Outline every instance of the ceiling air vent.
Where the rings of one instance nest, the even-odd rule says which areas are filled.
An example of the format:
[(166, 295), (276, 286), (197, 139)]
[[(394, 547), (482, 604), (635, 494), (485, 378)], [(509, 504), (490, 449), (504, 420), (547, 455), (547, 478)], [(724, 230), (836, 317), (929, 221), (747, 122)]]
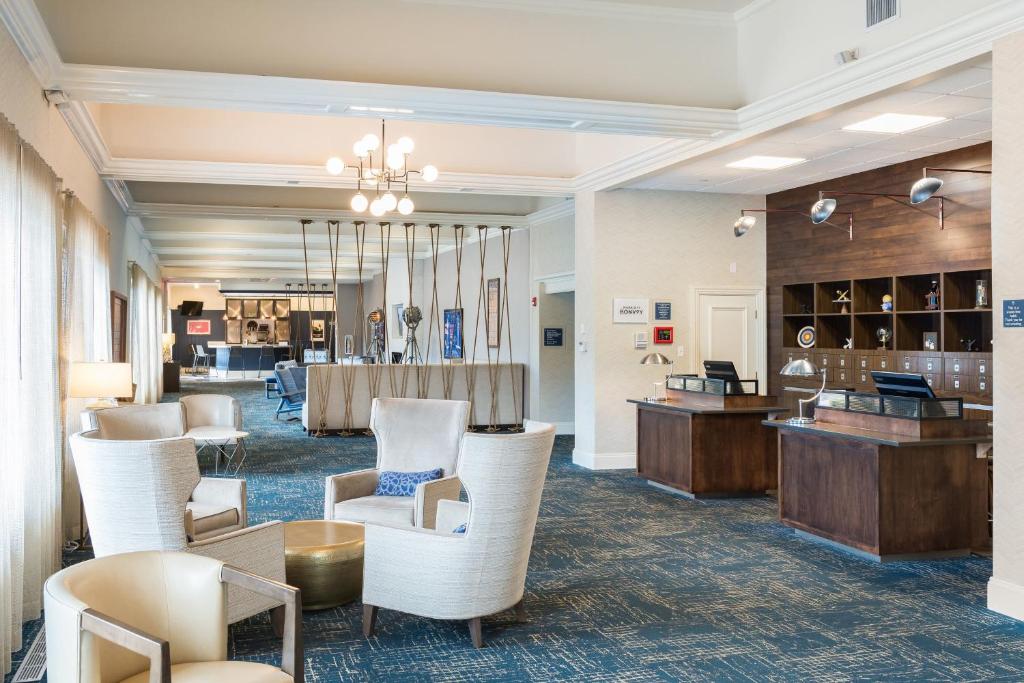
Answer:
[(899, 0), (866, 0), (866, 28), (870, 29), (882, 23), (897, 19), (899, 16)]

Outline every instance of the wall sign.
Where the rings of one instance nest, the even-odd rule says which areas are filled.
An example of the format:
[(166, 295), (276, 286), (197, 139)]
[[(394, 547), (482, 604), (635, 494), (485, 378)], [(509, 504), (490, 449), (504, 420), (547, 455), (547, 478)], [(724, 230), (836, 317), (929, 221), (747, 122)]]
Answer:
[(564, 328), (544, 328), (543, 335), (543, 343), (545, 347), (562, 347), (564, 343)]
[(613, 323), (632, 324), (647, 324), (649, 320), (649, 299), (623, 298), (617, 298), (613, 300)]
[(1016, 299), (1012, 300), (1003, 300), (1003, 328), (1024, 328), (1024, 299)]
[(673, 343), (674, 337), (674, 328), (670, 326), (654, 327), (654, 344), (669, 344)]
[(186, 320), (186, 335), (211, 335), (211, 320)]
[(655, 302), (654, 306), (655, 312), (655, 321), (669, 321), (672, 317), (672, 306), (671, 302)]

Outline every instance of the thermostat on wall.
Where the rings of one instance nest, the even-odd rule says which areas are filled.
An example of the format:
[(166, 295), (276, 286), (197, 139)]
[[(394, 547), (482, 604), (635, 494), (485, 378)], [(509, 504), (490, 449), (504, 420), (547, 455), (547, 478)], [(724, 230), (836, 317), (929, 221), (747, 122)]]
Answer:
[(634, 335), (634, 349), (646, 349), (648, 346), (648, 337), (647, 332), (635, 332)]

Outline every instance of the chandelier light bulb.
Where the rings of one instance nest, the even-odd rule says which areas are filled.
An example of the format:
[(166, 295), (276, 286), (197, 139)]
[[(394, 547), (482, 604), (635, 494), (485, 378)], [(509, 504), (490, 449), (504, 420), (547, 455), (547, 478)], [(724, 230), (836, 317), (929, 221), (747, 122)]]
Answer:
[(395, 150), (393, 154), (389, 149), (389, 153), (387, 157), (387, 167), (396, 171), (403, 169), (405, 162), (405, 158), (400, 151)]
[(411, 214), (415, 208), (413, 201), (408, 196), (404, 196), (401, 200), (398, 201), (397, 208), (400, 214), (406, 216)]
[(439, 171), (435, 166), (431, 165), (427, 165), (422, 168), (421, 173), (422, 177), (425, 182), (432, 182), (436, 181), (439, 175)]
[(357, 158), (363, 159), (368, 156), (368, 151), (362, 140), (360, 140), (353, 144), (353, 152)]
[(344, 171), (345, 165), (342, 159), (336, 156), (333, 156), (328, 159), (326, 163), (326, 169), (328, 173), (335, 176), (339, 175)]
[(392, 192), (388, 191), (379, 199), (382, 201), (385, 211), (393, 211), (397, 207), (398, 201), (396, 197)]
[(361, 141), (367, 150), (372, 152), (377, 150), (380, 146), (380, 139), (376, 135), (372, 133), (368, 133), (363, 137)]
[(411, 138), (404, 136), (398, 139), (396, 144), (402, 153), (407, 155), (412, 153), (414, 151), (415, 145), (414, 141)]
[(369, 205), (368, 198), (360, 192), (359, 192), (353, 196), (351, 202), (351, 206), (352, 210), (360, 213), (365, 211)]
[(382, 217), (386, 212), (383, 201), (379, 198), (376, 198), (370, 203), (369, 208), (371, 214), (376, 217)]

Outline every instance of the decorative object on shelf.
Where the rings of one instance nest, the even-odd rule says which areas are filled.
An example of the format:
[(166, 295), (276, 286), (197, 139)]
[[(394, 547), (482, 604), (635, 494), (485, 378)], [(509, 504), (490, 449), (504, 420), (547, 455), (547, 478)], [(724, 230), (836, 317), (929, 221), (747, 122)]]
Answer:
[(654, 328), (654, 344), (669, 344), (673, 343), (674, 335), (672, 326), (662, 326)]
[(801, 307), (801, 313), (809, 315), (813, 313), (811, 306), (810, 306), (806, 304), (802, 304)]
[(847, 314), (849, 311), (847, 304), (852, 302), (849, 295), (849, 290), (840, 290), (836, 289), (836, 297), (832, 303), (835, 304), (841, 304), (839, 314)]
[(888, 348), (888, 344), (892, 337), (892, 330), (884, 326), (878, 328), (876, 331), (876, 337), (880, 343), (879, 350), (884, 350)]
[(888, 294), (883, 295), (881, 303), (881, 310), (884, 312), (891, 312), (893, 309), (893, 299), (892, 295), (887, 293)]
[[(879, 197), (887, 199), (898, 204), (912, 208), (926, 214), (931, 215), (930, 213), (912, 203), (902, 200), (911, 196), (909, 195), (885, 193), (820, 190), (818, 201), (813, 204), (810, 212), (812, 223), (818, 224), (825, 223), (833, 214), (838, 205), (837, 200), (833, 197), (848, 196), (871, 197)], [(933, 197), (939, 200), (938, 218), (940, 230), (944, 229), (944, 198), (937, 195)], [(851, 221), (850, 237), (852, 241), (852, 223)]]
[(325, 332), (326, 324), (324, 319), (312, 319), (310, 326), (310, 338), (311, 342), (325, 342)]
[(815, 423), (814, 417), (804, 417), (804, 404), (815, 402), (824, 389), (827, 377), (826, 373), (820, 372), (817, 366), (807, 358), (791, 360), (780, 371), (781, 376), (789, 377), (812, 378), (821, 375), (822, 381), (821, 387), (815, 395), (806, 399), (798, 399), (798, 416), (792, 417), (787, 420), (788, 424), (807, 425)]
[(977, 340), (973, 338), (962, 338), (960, 342), (965, 352), (973, 352), (978, 351), (977, 344)]
[(73, 361), (70, 366), (70, 378), (68, 390), (68, 397), (94, 399), (86, 408), (96, 410), (118, 406), (118, 399), (130, 397), (134, 393), (132, 379), (132, 368), (130, 363), (93, 362), (85, 362)]
[(176, 340), (176, 336), (174, 332), (162, 333), (162, 346), (163, 362), (168, 363), (173, 362), (173, 347)]
[(743, 209), (740, 216), (734, 223), (734, 236), (738, 238), (743, 236), (752, 228), (756, 225), (756, 217), (746, 214), (753, 213), (795, 213), (811, 219), (814, 224), (825, 224), (842, 230), (848, 233), (851, 242), (853, 238), (853, 213), (843, 214), (848, 216), (848, 225), (844, 227), (830, 222), (825, 219), (818, 221), (813, 220), (812, 215), (797, 210), (787, 209)]
[(211, 335), (211, 320), (188, 320), (186, 323), (186, 335), (203, 336), (207, 336)]
[(929, 171), (943, 172), (948, 173), (967, 173), (991, 175), (992, 171), (968, 169), (934, 168), (924, 167), (922, 174), (923, 177), (914, 183), (910, 191), (910, 203), (916, 205), (928, 200), (942, 187), (943, 181), (937, 177), (929, 176)]
[[(357, 172), (357, 192), (352, 198), (350, 204), (352, 210), (360, 214), (368, 209), (373, 216), (380, 217), (391, 211), (397, 210), (401, 215), (410, 215), (416, 207), (409, 195), (409, 179), (412, 174), (418, 174), (427, 183), (434, 182), (438, 176), (438, 169), (432, 165), (423, 166), (420, 170), (410, 170), (409, 165), (409, 156), (415, 148), (415, 143), (411, 138), (403, 136), (392, 144), (387, 144), (386, 131), (386, 121), (382, 119), (380, 137), (372, 133), (367, 133), (353, 145), (353, 151), (357, 159), (357, 167), (352, 167)], [(341, 157), (333, 156), (326, 161), (326, 172), (336, 176), (344, 173), (347, 167)], [(363, 183), (374, 189), (375, 195), (372, 201), (362, 192)], [(402, 198), (398, 199), (392, 190), (392, 185), (401, 186)], [(379, 152), (382, 148), (386, 149), (386, 155)]]
[(802, 348), (811, 348), (815, 345), (816, 339), (816, 331), (814, 326), (805, 326), (798, 331), (797, 340), (798, 345)]
[(990, 304), (989, 302), (988, 285), (987, 280), (983, 279), (980, 279), (975, 281), (975, 302), (974, 307), (977, 309), (983, 309), (988, 308)]
[(416, 331), (422, 319), (422, 315), (420, 307), (411, 305), (403, 309), (402, 317), (407, 332), (405, 340), (405, 347), (402, 358), (402, 363), (417, 365), (422, 362), (422, 357), (420, 353), (418, 342), (416, 338)]
[(923, 333), (922, 344), (923, 349), (927, 351), (937, 351), (939, 342), (938, 337), (939, 337), (938, 332), (933, 332), (927, 331)]
[(925, 310), (938, 310), (940, 306), (939, 284), (937, 280), (932, 280), (930, 286), (929, 290), (925, 295), (925, 302), (926, 300)]
[(462, 359), (464, 355), (463, 330), (463, 309), (459, 308), (455, 309), (445, 309), (443, 313), (444, 329), (443, 354), (444, 359)]
[(850, 350), (854, 349), (853, 348), (853, 339), (851, 338), (845, 338), (845, 342), (843, 346), (843, 349)]
[[(641, 365), (670, 365), (668, 376), (673, 375), (674, 366), (674, 362), (664, 355), (658, 352), (654, 352), (644, 356), (641, 361)], [(660, 402), (667, 401), (667, 396), (659, 396), (658, 387), (664, 385), (664, 382), (654, 382), (654, 394), (650, 397), (645, 397), (645, 401), (655, 401)]]

